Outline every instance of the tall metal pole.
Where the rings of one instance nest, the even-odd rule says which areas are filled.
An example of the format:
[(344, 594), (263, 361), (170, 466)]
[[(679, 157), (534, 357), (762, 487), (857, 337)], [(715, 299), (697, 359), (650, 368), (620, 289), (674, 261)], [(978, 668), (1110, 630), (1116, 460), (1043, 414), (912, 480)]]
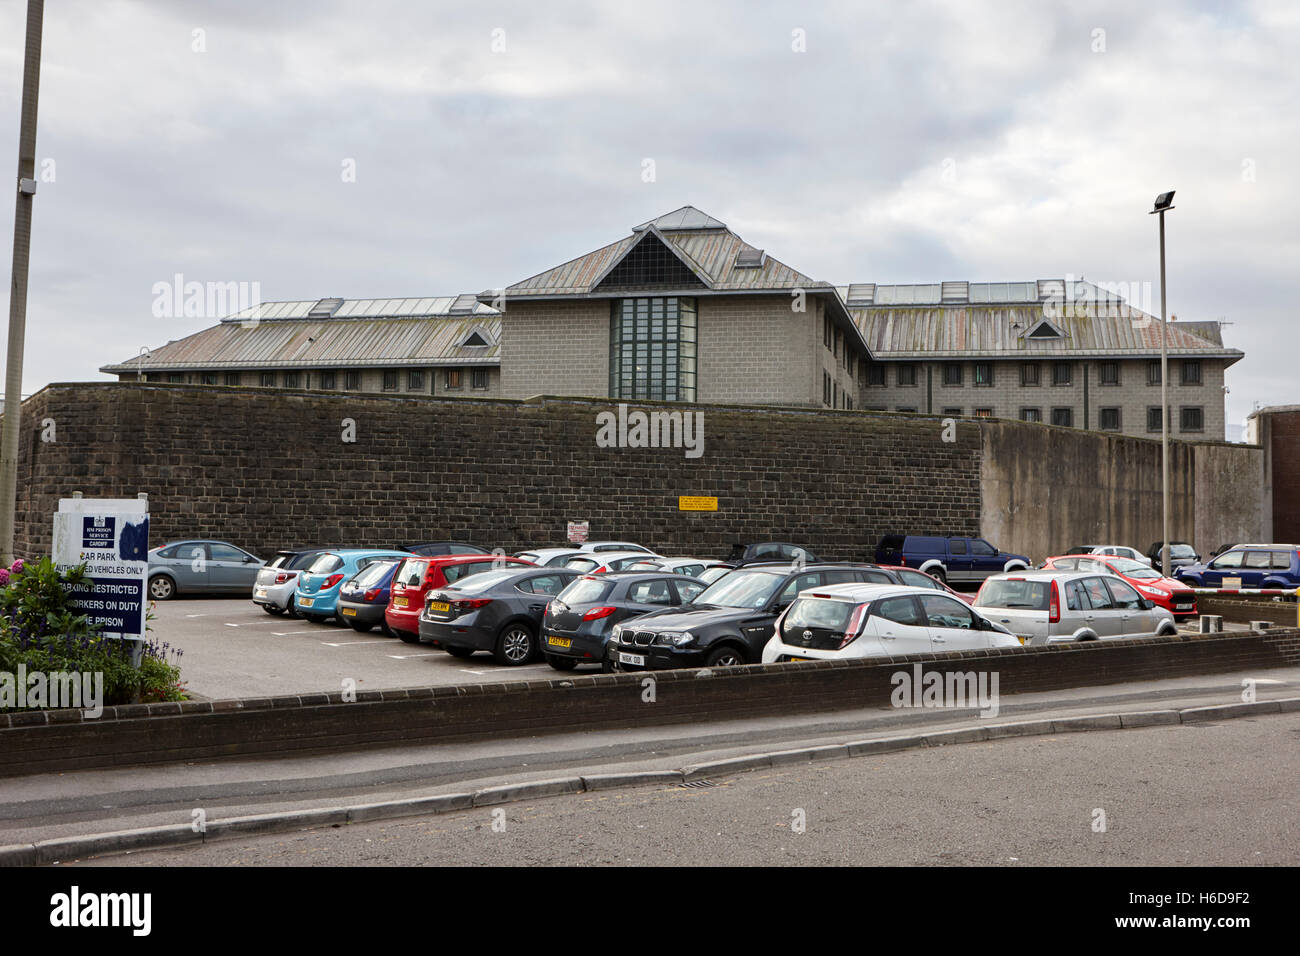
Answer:
[(35, 190), (35, 160), (37, 116), (43, 13), (43, 0), (28, 0), (26, 40), (20, 122), (19, 151), (7, 352), (3, 429), (0, 435), (0, 559), (7, 566), (13, 562), (16, 518), (16, 497), (28, 275), (33, 194)]
[(1162, 575), (1167, 578), (1170, 572), (1170, 536), (1169, 531), (1170, 509), (1169, 486), (1169, 433), (1167, 389), (1168, 375), (1167, 348), (1165, 253), (1165, 210), (1159, 212), (1161, 312), (1161, 409), (1162, 431), (1162, 494), (1163, 500), (1162, 547)]

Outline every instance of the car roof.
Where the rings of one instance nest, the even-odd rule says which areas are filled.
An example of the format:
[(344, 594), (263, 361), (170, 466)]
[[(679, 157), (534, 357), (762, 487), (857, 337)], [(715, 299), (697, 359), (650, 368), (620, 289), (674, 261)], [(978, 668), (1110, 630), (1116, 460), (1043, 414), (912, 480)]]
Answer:
[[(698, 578), (692, 576), (673, 573), (663, 569), (658, 570), (617, 570), (598, 575), (585, 574), (580, 572), (581, 576), (598, 579), (605, 578), (621, 581), (641, 579), (672, 579), (698, 582)], [(577, 569), (565, 569), (572, 571)]]
[(908, 594), (934, 595), (940, 593), (933, 589), (908, 585), (888, 583), (842, 583), (806, 589), (798, 594), (799, 598), (813, 598), (822, 596), (858, 600), (874, 600), (879, 597)]
[[(1082, 570), (1078, 569), (1031, 569), (1000, 573), (989, 576), (986, 580), (990, 581), (999, 580), (1047, 580), (1080, 577), (1117, 576), (1111, 572), (1106, 572), (1095, 569)], [(1078, 555), (1077, 557), (1087, 557), (1093, 560), (1101, 561), (1105, 560), (1106, 556), (1087, 555)]]

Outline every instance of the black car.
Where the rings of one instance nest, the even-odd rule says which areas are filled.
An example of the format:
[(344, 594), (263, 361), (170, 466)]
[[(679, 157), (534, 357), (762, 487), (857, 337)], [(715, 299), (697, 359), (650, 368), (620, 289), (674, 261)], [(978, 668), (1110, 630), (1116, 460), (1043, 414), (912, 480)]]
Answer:
[(606, 659), (613, 670), (661, 669), (682, 667), (738, 665), (760, 661), (763, 648), (772, 635), (775, 618), (805, 589), (840, 583), (869, 582), (890, 583), (890, 577), (881, 570), (858, 564), (822, 564), (794, 568), (786, 564), (753, 565), (733, 570), (702, 592), (688, 607), (656, 611), (630, 619), (612, 628), (606, 647)]
[(489, 550), (467, 543), (451, 541), (437, 541), (418, 544), (401, 546), (400, 549), (421, 556), (442, 556), (456, 554), (491, 554)]
[(341, 586), (337, 604), (339, 618), (358, 632), (368, 632), (378, 625), (387, 636), (396, 636), (385, 620), (385, 610), (390, 598), (393, 579), (398, 568), (402, 562), (399, 558), (373, 561)]
[(760, 562), (794, 562), (801, 559), (804, 564), (818, 563), (818, 559), (809, 548), (786, 542), (763, 542), (759, 543), (734, 543), (727, 557), (723, 558), (723, 562), (734, 567)]
[(623, 621), (655, 610), (687, 604), (706, 589), (706, 585), (691, 576), (672, 574), (659, 570), (584, 574), (572, 583), (552, 601), (545, 614), (542, 627), (542, 647), (548, 663), (557, 670), (570, 671), (580, 663), (601, 664), (604, 670), (612, 669), (604, 655), (604, 646), (612, 628)]
[[(1191, 544), (1181, 541), (1170, 541), (1169, 563), (1170, 569), (1195, 564), (1200, 561), (1200, 557)], [(1162, 565), (1162, 542), (1154, 542), (1148, 550), (1147, 556), (1151, 559), (1153, 567), (1159, 569)]]
[(483, 571), (464, 578), (454, 586), (430, 591), (419, 619), (419, 641), (443, 648), (455, 657), (466, 658), (478, 651), (490, 651), (499, 664), (520, 665), (534, 660), (540, 655), (538, 638), (542, 619), (549, 601), (579, 576), (579, 572), (560, 568), (515, 567)]

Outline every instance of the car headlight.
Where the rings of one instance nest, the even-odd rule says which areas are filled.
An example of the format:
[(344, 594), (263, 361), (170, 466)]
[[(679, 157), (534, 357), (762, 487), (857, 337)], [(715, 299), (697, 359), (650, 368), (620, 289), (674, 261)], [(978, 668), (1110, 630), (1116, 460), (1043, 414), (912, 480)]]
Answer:
[(615, 642), (619, 642), (621, 638), (622, 630), (621, 624), (615, 624), (612, 629), (610, 639)]
[(674, 631), (667, 631), (657, 633), (655, 640), (656, 644), (678, 647), (687, 645), (694, 640), (694, 636), (691, 632), (687, 631), (678, 632)]
[(1143, 593), (1155, 597), (1161, 598), (1165, 597), (1165, 593), (1161, 591), (1141, 586), (1137, 588)]

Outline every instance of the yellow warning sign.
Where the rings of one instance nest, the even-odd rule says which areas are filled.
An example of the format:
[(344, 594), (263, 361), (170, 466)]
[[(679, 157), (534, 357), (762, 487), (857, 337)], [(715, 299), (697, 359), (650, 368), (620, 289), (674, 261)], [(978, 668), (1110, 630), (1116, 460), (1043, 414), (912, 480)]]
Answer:
[(679, 511), (718, 511), (718, 498), (707, 496), (679, 496)]

